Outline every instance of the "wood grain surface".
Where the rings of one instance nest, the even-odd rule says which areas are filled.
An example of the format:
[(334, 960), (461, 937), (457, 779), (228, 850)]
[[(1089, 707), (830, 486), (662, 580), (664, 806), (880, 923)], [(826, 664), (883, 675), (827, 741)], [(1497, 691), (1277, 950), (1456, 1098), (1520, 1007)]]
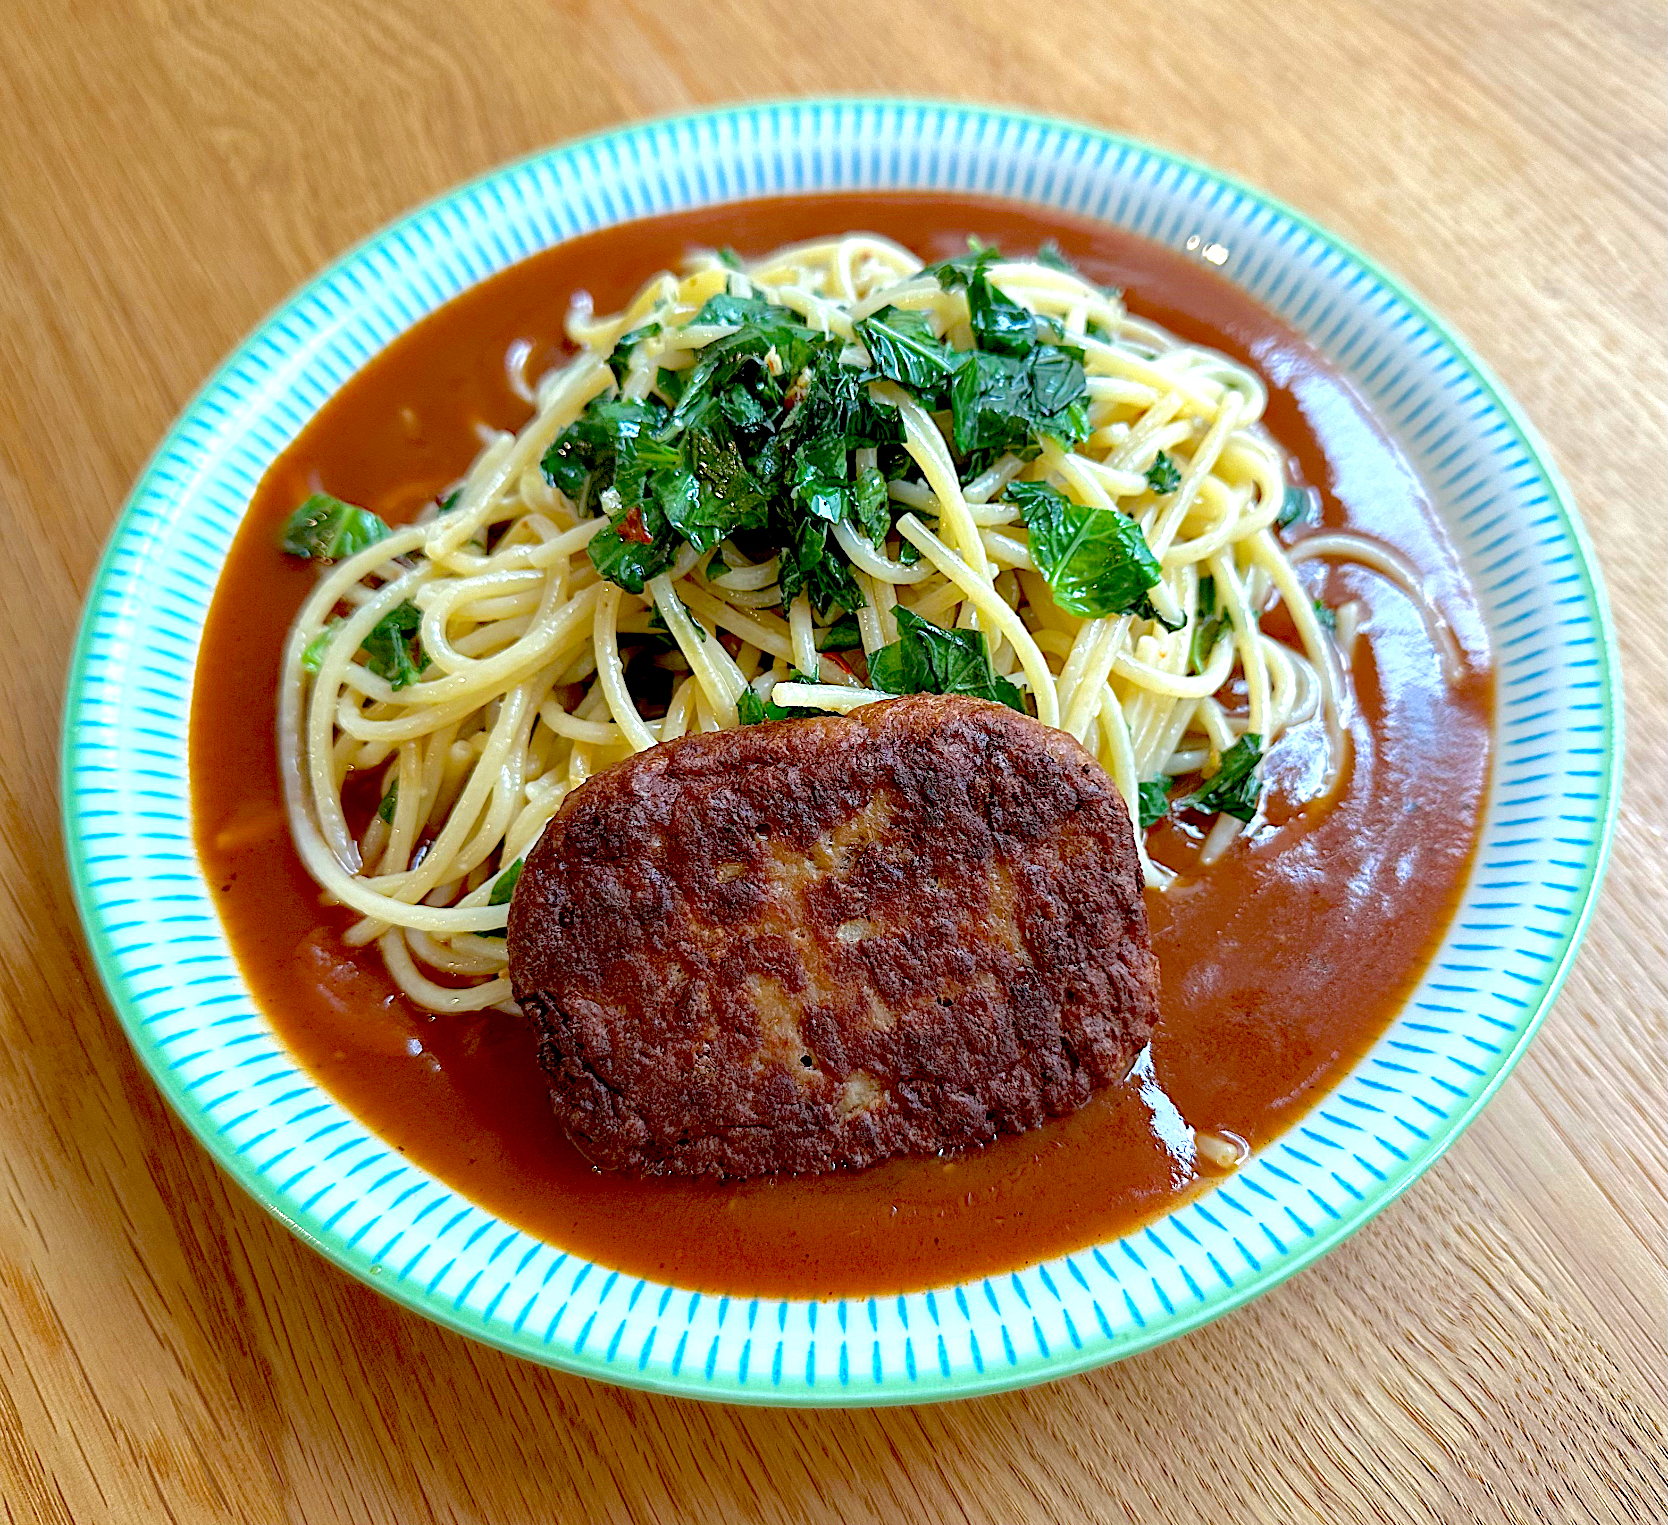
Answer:
[[(1533, 0), (1197, 0), (1186, 6), (1058, 0), (727, 0), (692, 11), (628, 0), (7, 0), (0, 43), (0, 589), (14, 653), (0, 668), (0, 1495), (8, 1522), (845, 1521), (1656, 1521), (1664, 1506), (1664, 428), (1664, 24), (1660, 5)], [(95, 559), (130, 483), (171, 419), (223, 354), (301, 279), (411, 204), (514, 155), (609, 124), (709, 102), (811, 92), (918, 93), (1018, 104), (1135, 133), (1243, 175), (1327, 223), (1403, 276), (1466, 334), (1526, 406), (1573, 485), (1609, 582), (1628, 685), (1627, 787), (1608, 887), (1580, 961), (1534, 1047), (1474, 1127), (1408, 1196), (1313, 1270), (1194, 1336), (1101, 1372), (1024, 1393), (934, 1408), (817, 1414), (712, 1407), (613, 1390), (524, 1364), (424, 1323), (330, 1268), (231, 1186), (165, 1108), (128, 1047), (97, 982), (70, 900), (57, 821), (56, 742), (68, 651)]]

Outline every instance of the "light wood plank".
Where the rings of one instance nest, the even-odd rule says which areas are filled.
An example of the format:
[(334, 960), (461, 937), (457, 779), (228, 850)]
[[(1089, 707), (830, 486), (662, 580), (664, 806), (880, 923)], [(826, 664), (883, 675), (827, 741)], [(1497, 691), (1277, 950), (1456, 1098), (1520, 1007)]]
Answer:
[[(1115, 7), (1078, 0), (1021, 9), (1005, 0), (746, 0), (692, 14), (644, 4), (302, 0), (56, 4), (20, 0), (0, 52), (0, 494), (7, 548), (0, 579), (14, 651), (0, 678), (0, 1215), (0, 1495), (9, 1521), (805, 1521), (1614, 1521), (1664, 1518), (1664, 723), (1664, 27), (1660, 6), (1502, 0)], [(405, 207), (501, 160), (616, 121), (724, 99), (852, 91), (984, 98), (1105, 124), (1182, 150), (1250, 179), (1316, 216), (1393, 268), (1459, 326), (1523, 402), (1575, 487), (1610, 585), (1629, 688), (1629, 772), (1611, 884), (1580, 963), (1530, 1055), (1471, 1131), (1402, 1202), (1311, 1272), (1196, 1336), (1105, 1371), (1034, 1391), (934, 1409), (814, 1414), (714, 1408), (616, 1391), (535, 1369), (426, 1325), (330, 1269), (224, 1182), (142, 1076), (96, 985), (61, 870), (55, 778), (61, 683), (83, 591), (120, 499), (171, 418), (227, 349), (300, 280)]]

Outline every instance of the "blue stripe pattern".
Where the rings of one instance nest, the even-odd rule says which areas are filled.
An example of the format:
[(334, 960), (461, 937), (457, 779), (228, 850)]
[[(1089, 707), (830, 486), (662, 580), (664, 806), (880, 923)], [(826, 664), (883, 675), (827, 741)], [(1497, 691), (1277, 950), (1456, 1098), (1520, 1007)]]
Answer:
[[(339, 1265), (428, 1317), (523, 1356), (600, 1379), (728, 1401), (816, 1404), (917, 1402), (1039, 1382), (1149, 1347), (1246, 1301), (1325, 1251), (1400, 1193), (1438, 1156), (1513, 1065), (1563, 979), (1597, 890), (1615, 807), (1619, 717), (1609, 616), (1568, 497), (1512, 404), (1456, 339), (1389, 276), (1295, 213), (1193, 163), (1095, 130), (1000, 111), (916, 102), (828, 101), (727, 109), (630, 128), (552, 150), (495, 172), (422, 208), (350, 253), (268, 320), (205, 385), (145, 470), (105, 552), (87, 607), (71, 677), (63, 756), (66, 833), (77, 896), (110, 995), (162, 1091), (219, 1161), (261, 1202)], [(708, 1297), (626, 1276), (530, 1238), (404, 1161), (300, 1072), (251, 998), (226, 944), (192, 845), (186, 767), (191, 686), (204, 617), (236, 528), (262, 473), (350, 374), (407, 327), (470, 284), (536, 250), (620, 220), (728, 200), (837, 188), (959, 190), (1008, 196), (1114, 223), (1179, 248), (1193, 234), (1233, 251), (1224, 273), (1304, 332), (1347, 373), (1403, 445), (1445, 519), (1479, 591), (1498, 659), (1497, 755), (1480, 850), (1452, 929), (1401, 1018), (1318, 1109), (1213, 1191), (1132, 1235), (1005, 1277), (921, 1294), (824, 1303)]]

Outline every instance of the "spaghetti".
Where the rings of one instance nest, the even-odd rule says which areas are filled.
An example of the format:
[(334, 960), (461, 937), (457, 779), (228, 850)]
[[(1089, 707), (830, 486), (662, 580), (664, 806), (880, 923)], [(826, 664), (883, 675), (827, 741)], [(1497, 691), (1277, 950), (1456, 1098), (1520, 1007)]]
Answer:
[[(437, 1013), (511, 1004), (502, 931), (519, 862), (572, 789), (629, 754), (686, 734), (799, 711), (844, 711), (915, 688), (985, 693), (1071, 732), (1101, 760), (1142, 826), (1169, 808), (1173, 780), (1200, 777), (1186, 803), (1207, 816), (1206, 863), (1257, 821), (1260, 760), (1293, 726), (1318, 719), (1326, 754), (1316, 800), (1333, 798), (1349, 767), (1348, 608), (1334, 638), (1295, 571), (1303, 554), (1360, 559), (1416, 598), (1445, 660), (1453, 639), (1408, 569), (1375, 543), (1332, 532), (1285, 546), (1278, 530), (1307, 505), (1261, 421), (1266, 395), (1258, 376), (1217, 353), (1181, 344), (1054, 257), (1009, 261), (986, 249), (930, 268), (887, 239), (857, 234), (782, 250), (748, 267), (711, 253), (649, 280), (623, 312), (600, 318), (578, 301), (567, 326), (580, 355), (530, 389), (535, 415), (517, 435), (492, 430), (456, 492), (398, 530), (330, 499), (303, 505), (293, 546), (330, 562), (289, 631), (280, 686), (280, 761), (291, 828), (303, 861), (329, 898), (360, 913), (348, 942), (375, 943), (406, 996)], [(800, 440), (773, 488), (747, 456), (714, 457), (713, 442)], [(354, 778), (377, 781), (377, 810), (356, 830), (346, 795)], [(1296, 642), (1273, 639), (1259, 621), (1276, 602), (1287, 607)], [(792, 432), (819, 406), (843, 423), (822, 439)], [(670, 687), (652, 704), (639, 677), (647, 663)], [(1172, 877), (1141, 850), (1150, 885)]]

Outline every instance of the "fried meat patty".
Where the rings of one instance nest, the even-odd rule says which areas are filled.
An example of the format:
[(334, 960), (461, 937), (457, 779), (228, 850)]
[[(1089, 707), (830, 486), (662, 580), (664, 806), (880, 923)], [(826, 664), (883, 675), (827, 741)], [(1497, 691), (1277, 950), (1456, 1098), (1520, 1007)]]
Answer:
[(865, 1166), (896, 1154), (955, 1151), (1072, 1111), (1128, 1070), (1157, 1021), (1156, 982), (1131, 821), (1112, 780), (1073, 738), (996, 703), (920, 694), (868, 706), (844, 717), (798, 719), (688, 737), (651, 749), (588, 781), (570, 796), (527, 857), (509, 909), (508, 958), (515, 997), (535, 1024), (560, 1123), (599, 1168), (741, 1177)]

